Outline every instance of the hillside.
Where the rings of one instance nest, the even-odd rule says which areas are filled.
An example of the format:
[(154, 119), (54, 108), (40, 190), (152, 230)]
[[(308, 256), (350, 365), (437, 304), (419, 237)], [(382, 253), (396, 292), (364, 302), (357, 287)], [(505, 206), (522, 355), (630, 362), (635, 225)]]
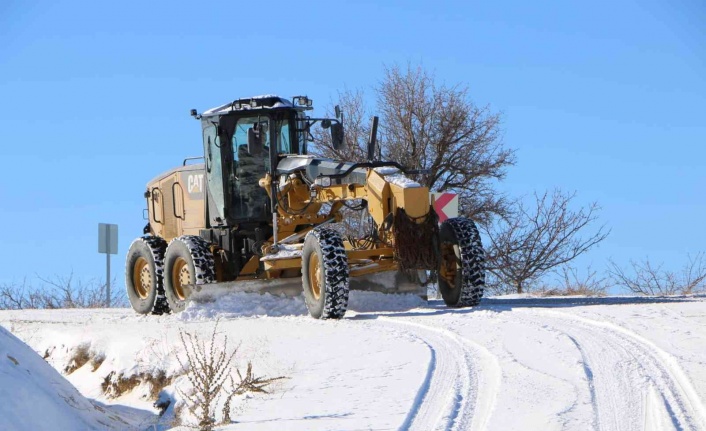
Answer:
[[(236, 364), (242, 371), (250, 359), (256, 375), (290, 377), (275, 384), (269, 394), (249, 394), (236, 397), (231, 414), (234, 422), (217, 428), (224, 430), (297, 430), (412, 429), (417, 430), (598, 429), (603, 430), (706, 429), (706, 297), (635, 298), (538, 298), (516, 297), (486, 298), (479, 308), (447, 309), (439, 301), (421, 302), (417, 297), (394, 297), (354, 291), (347, 317), (340, 321), (319, 321), (309, 318), (301, 298), (288, 299), (246, 294), (229, 295), (209, 304), (195, 304), (178, 316), (138, 316), (130, 310), (37, 310), (0, 312), (0, 324), (31, 346), (93, 402), (106, 404), (134, 429), (169, 429), (177, 425), (176, 417), (191, 420), (181, 404), (188, 387), (176, 357), (184, 352), (178, 333), (182, 331), (209, 339), (218, 320), (217, 340), (227, 335), (230, 349), (239, 346)], [(26, 411), (7, 407), (2, 415), (12, 418), (15, 429), (39, 429)], [(38, 379), (31, 393), (43, 392), (57, 376)], [(165, 385), (161, 393), (152, 390), (152, 384)], [(152, 405), (158, 397), (165, 414)], [(8, 367), (3, 352), (1, 373)]]

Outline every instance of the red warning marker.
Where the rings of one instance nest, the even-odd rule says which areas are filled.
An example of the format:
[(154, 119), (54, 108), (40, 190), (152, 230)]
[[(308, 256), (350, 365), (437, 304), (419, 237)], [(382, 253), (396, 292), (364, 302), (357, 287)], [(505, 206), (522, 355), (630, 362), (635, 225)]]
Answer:
[(453, 218), (458, 216), (458, 195), (453, 193), (433, 193), (434, 199), (434, 208), (439, 218), (439, 222), (443, 222), (449, 218)]

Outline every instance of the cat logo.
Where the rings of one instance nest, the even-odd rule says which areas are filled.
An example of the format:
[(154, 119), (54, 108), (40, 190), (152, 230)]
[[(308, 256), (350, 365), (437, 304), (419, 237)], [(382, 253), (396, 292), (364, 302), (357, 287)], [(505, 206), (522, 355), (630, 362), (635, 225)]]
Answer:
[(187, 184), (189, 194), (196, 193), (203, 193), (203, 174), (194, 174), (192, 175), (188, 175)]
[(189, 172), (181, 172), (181, 178), (180, 183), (185, 190), (188, 194), (189, 199), (199, 200), (204, 198), (205, 185), (204, 182), (204, 173), (194, 173), (194, 171)]

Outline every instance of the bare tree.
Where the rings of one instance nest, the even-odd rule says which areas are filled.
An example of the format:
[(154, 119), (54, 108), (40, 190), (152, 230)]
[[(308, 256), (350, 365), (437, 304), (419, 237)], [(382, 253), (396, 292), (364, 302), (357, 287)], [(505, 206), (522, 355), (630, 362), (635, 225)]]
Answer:
[[(434, 76), (420, 67), (409, 66), (404, 70), (396, 66), (385, 69), (383, 79), (375, 89), (377, 94), (377, 112), (380, 116), (379, 151), (381, 159), (395, 161), (408, 168), (430, 170), (428, 175), (416, 175), (414, 179), (432, 190), (459, 193), (460, 212), (482, 223), (488, 223), (493, 215), (506, 213), (507, 200), (494, 189), (495, 181), (504, 179), (507, 167), (515, 164), (514, 152), (503, 147), (500, 128), (500, 114), (492, 112), (489, 107), (478, 107), (471, 101), (468, 88), (460, 85), (450, 87), (437, 84)], [(367, 159), (367, 146), (370, 130), (369, 116), (366, 112), (364, 93), (359, 90), (339, 93), (339, 103), (344, 115), (347, 148), (339, 151), (332, 149), (330, 138), (323, 130), (315, 134), (315, 153), (340, 160), (363, 161)], [(328, 115), (333, 110), (329, 106)]]
[(461, 85), (449, 86), (437, 84), (434, 76), (420, 67), (407, 66), (404, 70), (397, 66), (386, 68), (384, 78), (377, 89), (379, 110), (381, 119), (381, 148), (383, 158), (394, 160), (409, 168), (429, 170), (429, 174), (416, 176), (415, 180), (432, 190), (454, 192), (459, 194), (460, 213), (483, 223), (488, 223), (493, 216), (506, 213), (507, 201), (494, 188), (495, 180), (502, 180), (505, 176), (507, 167), (514, 164), (514, 152), (503, 147), (500, 128), (501, 114), (492, 112), (489, 107), (478, 107), (471, 101), (468, 88)]
[(641, 262), (630, 261), (632, 272), (627, 272), (613, 261), (609, 263), (609, 272), (614, 280), (615, 284), (621, 286), (634, 293), (646, 295), (661, 295), (690, 294), (706, 290), (706, 263), (704, 259), (704, 253), (699, 252), (695, 257), (690, 256), (683, 268), (678, 272), (663, 270), (663, 264), (655, 265), (647, 259)]
[[(346, 90), (338, 93), (338, 99), (336, 103), (341, 109), (345, 128), (345, 144), (343, 148), (338, 150), (333, 148), (330, 134), (327, 130), (320, 128), (313, 128), (314, 146), (311, 152), (317, 155), (343, 161), (362, 162), (367, 160), (367, 142), (369, 137), (370, 125), (366, 114), (364, 94), (361, 90)], [(327, 106), (326, 116), (330, 117), (334, 116), (334, 106)]]
[(487, 248), (487, 270), (495, 276), (499, 282), (511, 286), (519, 293), (523, 293), (526, 287), (549, 271), (571, 261), (605, 239), (609, 233), (604, 226), (584, 237), (579, 236), (597, 219), (598, 206), (594, 203), (587, 208), (582, 208), (577, 211), (570, 209), (570, 204), (575, 195), (556, 190), (551, 194), (535, 195), (535, 207), (528, 208), (522, 201), (517, 203), (515, 211), (497, 221), (485, 230), (490, 242)]

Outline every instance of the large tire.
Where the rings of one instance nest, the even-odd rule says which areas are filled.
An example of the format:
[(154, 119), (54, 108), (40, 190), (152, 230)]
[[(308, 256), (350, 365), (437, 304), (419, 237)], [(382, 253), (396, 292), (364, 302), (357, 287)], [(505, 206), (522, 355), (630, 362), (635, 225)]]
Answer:
[(318, 319), (339, 319), (343, 317), (348, 306), (349, 288), (349, 272), (347, 256), (341, 236), (337, 231), (329, 228), (319, 227), (308, 233), (305, 240), (302, 253), (302, 279), (303, 289), (306, 305), (311, 316)]
[(189, 291), (188, 287), (215, 282), (215, 270), (214, 259), (206, 241), (198, 236), (185, 235), (173, 239), (167, 247), (164, 262), (164, 283), (166, 300), (172, 312), (180, 312), (184, 310), (188, 297)]
[(485, 283), (485, 257), (479, 233), (473, 221), (465, 218), (451, 218), (442, 223), (439, 233), (440, 257), (438, 276), (439, 290), (447, 306), (456, 307), (473, 306), (479, 304), (483, 295)]
[(164, 295), (163, 278), (163, 265), (166, 243), (162, 238), (154, 236), (144, 236), (133, 241), (128, 251), (126, 259), (126, 285), (127, 295), (131, 305), (135, 311), (141, 314), (147, 314), (151, 312), (155, 314), (162, 314), (169, 311)]

